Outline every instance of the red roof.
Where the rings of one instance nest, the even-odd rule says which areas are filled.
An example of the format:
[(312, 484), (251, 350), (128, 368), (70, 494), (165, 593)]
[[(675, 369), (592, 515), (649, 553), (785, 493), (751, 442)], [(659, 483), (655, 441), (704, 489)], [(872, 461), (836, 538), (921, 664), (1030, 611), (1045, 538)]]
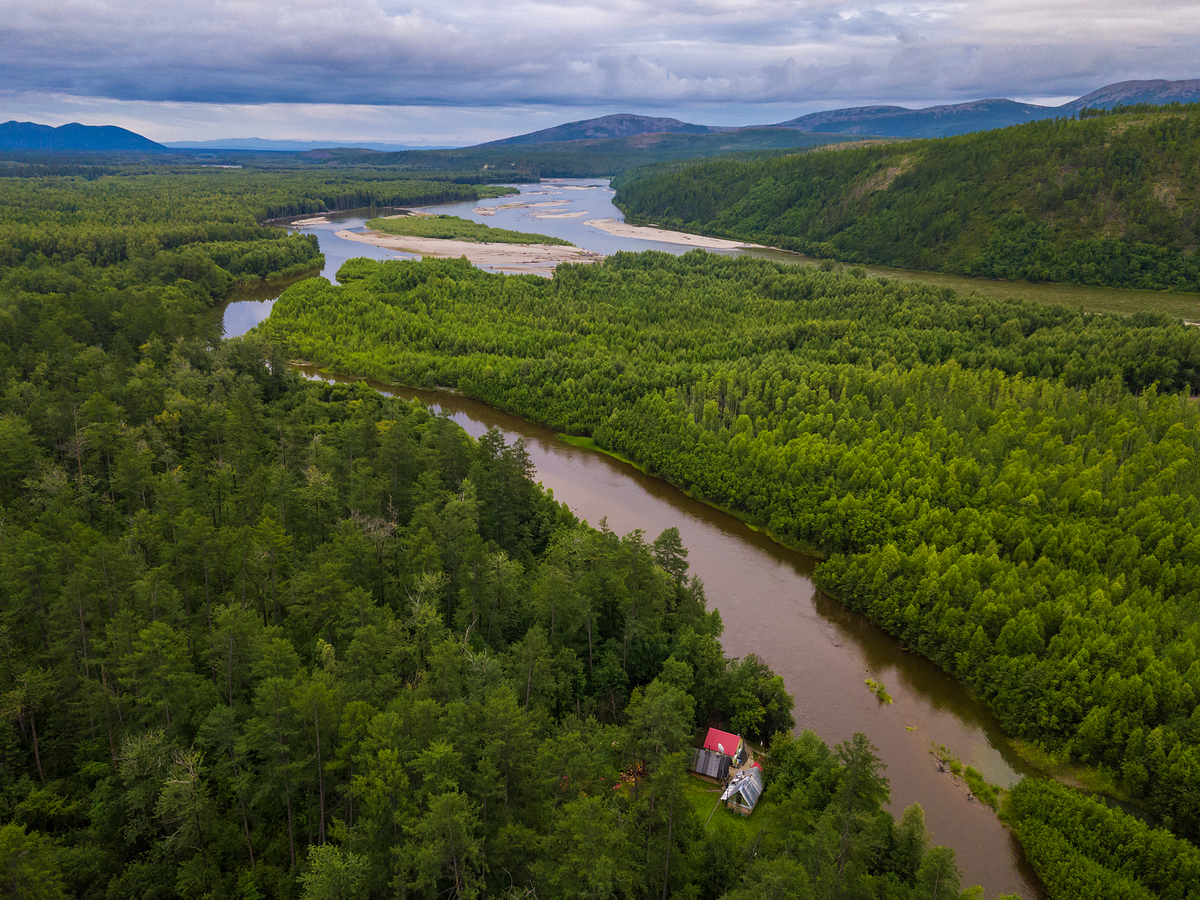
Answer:
[(721, 752), (718, 745), (722, 747), (725, 754), (731, 756), (735, 755), (741, 743), (740, 736), (719, 730), (711, 727), (707, 734), (703, 745), (704, 749)]

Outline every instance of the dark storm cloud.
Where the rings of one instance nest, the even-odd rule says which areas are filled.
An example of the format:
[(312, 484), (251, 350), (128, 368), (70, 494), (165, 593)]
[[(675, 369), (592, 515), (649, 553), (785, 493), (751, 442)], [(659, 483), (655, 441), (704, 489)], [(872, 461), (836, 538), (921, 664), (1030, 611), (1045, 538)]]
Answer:
[(0, 43), (0, 89), (9, 94), (37, 93), (136, 101), (178, 101), (229, 104), (304, 103), (379, 105), (484, 105), (494, 103), (665, 106), (677, 104), (923, 98), (965, 99), (979, 96), (1077, 94), (1126, 77), (1196, 77), (1200, 72), (1200, 7), (1194, 2), (1159, 2), (1148, 12), (1125, 0), (1069, 2), (843, 3), (797, 0), (678, 2), (514, 2), (506, 3), (367, 0), (268, 2), (62, 0), (54, 4), (0, 2), (6, 24)]

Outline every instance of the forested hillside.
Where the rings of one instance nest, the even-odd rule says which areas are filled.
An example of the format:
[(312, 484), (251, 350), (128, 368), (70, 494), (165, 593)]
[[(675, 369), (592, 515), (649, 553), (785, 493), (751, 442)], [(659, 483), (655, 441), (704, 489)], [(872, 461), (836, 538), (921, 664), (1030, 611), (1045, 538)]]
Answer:
[(583, 435), (791, 542), (824, 550), (817, 583), (968, 684), (988, 701), (1010, 731), (1060, 756), (1102, 768), (1181, 836), (1200, 837), (1200, 569), (1198, 415), (1189, 387), (1200, 382), (1200, 332), (1164, 318), (1091, 316), (1030, 303), (1000, 302), (904, 283), (696, 253), (618, 255), (595, 267), (560, 267), (553, 281), (483, 274), (461, 261), (402, 263), (349, 262), (339, 274), (342, 288), (314, 280), (288, 289), (263, 328), (296, 355), (393, 382), (449, 386), (499, 407)]
[[(36, 898), (662, 897), (959, 897), (953, 852), (931, 846), (917, 805), (898, 824), (881, 807), (889, 788), (873, 749), (861, 735), (831, 750), (810, 733), (792, 737), (791, 697), (761, 660), (723, 658), (718, 615), (709, 612), (674, 528), (653, 539), (585, 527), (536, 485), (523, 445), (507, 446), (495, 431), (476, 442), (450, 421), (363, 388), (302, 382), (261, 337), (220, 342), (208, 309), (236, 278), (313, 263), (318, 249), (310, 241), (259, 228), (255, 219), (280, 210), (315, 211), (355, 192), (416, 200), (436, 190), (417, 183), (319, 185), (236, 172), (181, 176), (0, 181), (0, 640), (0, 894)], [(723, 810), (706, 826), (715, 795), (683, 774), (687, 744), (710, 717), (772, 742), (767, 789), (752, 828)]]
[(1200, 106), (1153, 108), (1034, 123), (959, 137), (804, 154), (749, 161), (714, 161), (658, 172), (650, 168), (616, 178), (617, 202), (631, 220), (751, 241), (836, 259), (997, 278), (1155, 289), (1200, 290)]

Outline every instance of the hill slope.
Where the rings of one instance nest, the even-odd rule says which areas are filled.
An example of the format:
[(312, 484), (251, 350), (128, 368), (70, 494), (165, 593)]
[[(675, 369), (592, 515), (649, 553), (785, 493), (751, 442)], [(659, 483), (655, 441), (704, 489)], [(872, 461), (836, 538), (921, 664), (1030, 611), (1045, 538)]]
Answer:
[(618, 203), (632, 220), (753, 241), (845, 260), (1001, 278), (1159, 289), (1200, 290), (1200, 202), (1200, 106), (1041, 122), (1012, 128), (918, 143), (901, 143), (744, 162), (713, 161), (667, 172), (617, 179)]
[(87, 126), (77, 123), (54, 127), (28, 122), (16, 122), (15, 120), (0, 124), (0, 150), (69, 151), (132, 151), (165, 150), (163, 146), (129, 130), (115, 126)]

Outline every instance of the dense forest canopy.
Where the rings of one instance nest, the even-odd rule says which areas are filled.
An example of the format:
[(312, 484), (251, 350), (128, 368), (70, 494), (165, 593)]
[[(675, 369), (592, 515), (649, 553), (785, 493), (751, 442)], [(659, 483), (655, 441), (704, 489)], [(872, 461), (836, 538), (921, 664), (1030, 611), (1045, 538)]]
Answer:
[[(882, 809), (889, 787), (873, 747), (860, 735), (831, 749), (809, 732), (794, 737), (791, 696), (762, 660), (724, 658), (719, 615), (708, 610), (675, 528), (652, 539), (583, 526), (536, 484), (525, 449), (492, 432), (475, 442), (449, 420), (364, 388), (305, 383), (262, 336), (220, 342), (210, 310), (234, 281), (314, 265), (320, 249), (307, 239), (260, 227), (258, 219), (283, 212), (311, 212), (368, 195), (406, 204), (439, 196), (446, 184), (336, 182), (218, 172), (159, 177), (0, 179), (0, 706), (0, 893), (28, 898), (668, 897), (959, 898), (953, 852), (931, 846), (919, 805), (896, 821)], [(712, 817), (714, 794), (683, 772), (694, 733), (715, 720), (770, 744), (767, 791), (751, 827), (727, 810)], [(454, 263), (411, 271), (449, 283), (469, 271)]]
[(457, 216), (425, 214), (371, 218), (366, 224), (372, 230), (395, 235), (423, 237), (479, 243), (539, 244), (571, 246), (570, 242), (557, 237), (493, 227)]
[(962, 680), (989, 702), (1009, 731), (1061, 757), (1101, 768), (1180, 836), (1200, 837), (1200, 498), (1198, 416), (1191, 385), (1199, 383), (1200, 332), (1159, 316), (1091, 316), (1068, 309), (960, 296), (949, 290), (694, 252), (684, 256), (619, 254), (594, 267), (560, 267), (552, 281), (485, 274), (460, 261), (388, 263), (353, 260), (339, 271), (340, 288), (315, 280), (289, 288), (262, 329), (292, 354), (391, 382), (444, 386), (594, 441), (791, 542), (825, 551), (817, 583)]
[(837, 259), (986, 277), (1156, 289), (1200, 291), (1200, 105), (1164, 108), (1144, 107), (1108, 115), (1045, 121), (951, 138), (740, 161), (708, 161), (694, 165), (627, 173), (616, 180), (618, 204), (631, 220), (742, 239)]

